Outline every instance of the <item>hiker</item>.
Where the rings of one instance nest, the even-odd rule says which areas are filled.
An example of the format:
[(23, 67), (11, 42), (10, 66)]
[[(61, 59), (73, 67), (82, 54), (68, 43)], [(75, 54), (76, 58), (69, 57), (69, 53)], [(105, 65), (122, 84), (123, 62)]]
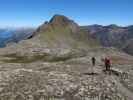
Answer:
[(92, 62), (92, 65), (95, 66), (96, 60), (96, 58), (94, 57), (91, 58)]
[(110, 71), (111, 63), (109, 58), (105, 58), (104, 62), (105, 64), (106, 71)]

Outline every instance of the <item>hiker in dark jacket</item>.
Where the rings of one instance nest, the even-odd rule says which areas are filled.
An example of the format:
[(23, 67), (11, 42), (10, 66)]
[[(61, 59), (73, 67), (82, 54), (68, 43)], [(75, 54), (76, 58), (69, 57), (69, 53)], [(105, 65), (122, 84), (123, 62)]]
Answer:
[(94, 57), (91, 58), (92, 62), (92, 65), (95, 66), (96, 60), (96, 58)]
[(105, 58), (104, 62), (105, 64), (106, 71), (110, 71), (111, 63), (109, 58)]

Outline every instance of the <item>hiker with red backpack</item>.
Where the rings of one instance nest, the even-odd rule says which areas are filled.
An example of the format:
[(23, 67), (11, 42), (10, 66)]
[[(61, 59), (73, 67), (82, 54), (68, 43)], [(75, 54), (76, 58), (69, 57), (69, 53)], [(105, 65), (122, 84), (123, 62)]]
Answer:
[(106, 71), (110, 71), (111, 66), (111, 62), (109, 58), (105, 58), (104, 62), (105, 66), (106, 70), (105, 68)]

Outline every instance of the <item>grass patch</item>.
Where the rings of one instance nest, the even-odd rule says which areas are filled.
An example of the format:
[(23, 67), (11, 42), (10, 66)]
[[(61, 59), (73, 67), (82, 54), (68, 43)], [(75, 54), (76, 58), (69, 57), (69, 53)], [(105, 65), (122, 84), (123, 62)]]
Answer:
[(11, 59), (4, 59), (4, 58), (0, 61), (7, 63), (30, 63), (38, 61), (53, 62), (65, 61), (71, 59), (72, 57), (72, 55), (65, 55), (59, 56), (47, 54), (40, 54), (42, 55), (37, 54), (29, 57), (30, 56), (23, 56), (15, 54), (6, 54), (8, 55), (3, 55), (3, 57), (7, 57)]

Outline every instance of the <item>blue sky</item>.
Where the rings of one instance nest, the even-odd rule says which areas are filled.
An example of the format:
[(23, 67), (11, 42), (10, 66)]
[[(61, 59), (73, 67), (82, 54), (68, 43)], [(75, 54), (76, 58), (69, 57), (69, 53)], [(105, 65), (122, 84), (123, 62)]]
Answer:
[(61, 14), (69, 17), (74, 20), (79, 24), (82, 25), (99, 24), (103, 25), (114, 24), (123, 25), (121, 26), (129, 25), (133, 24), (133, 0), (0, 0), (0, 27), (6, 27), (4, 26), (15, 27), (20, 27), (27, 26), (31, 27), (33, 26), (37, 26), (41, 24), (45, 21), (50, 19), (54, 14)]

